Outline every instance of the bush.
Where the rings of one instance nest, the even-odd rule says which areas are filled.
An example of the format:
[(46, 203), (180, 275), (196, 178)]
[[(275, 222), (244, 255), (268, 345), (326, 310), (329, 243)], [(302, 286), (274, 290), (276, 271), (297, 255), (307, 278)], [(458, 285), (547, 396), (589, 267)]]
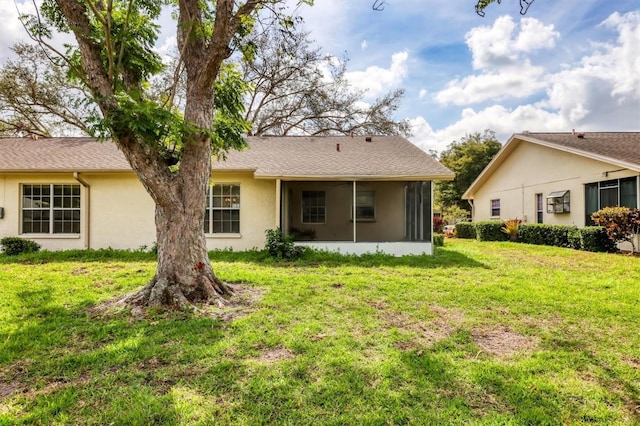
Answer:
[(538, 245), (545, 245), (561, 247), (574, 247), (575, 237), (572, 237), (570, 242), (570, 234), (577, 231), (577, 227), (573, 226), (560, 225), (538, 224), (520, 224), (518, 231), (518, 239), (520, 242)]
[(266, 244), (265, 248), (267, 251), (273, 258), (281, 260), (293, 260), (301, 257), (304, 253), (304, 247), (295, 247), (292, 236), (284, 236), (281, 229), (277, 228), (275, 229), (266, 230)]
[(24, 253), (34, 253), (39, 251), (41, 247), (39, 244), (31, 240), (21, 238), (17, 237), (5, 237), (0, 240), (0, 247), (2, 247), (2, 251), (7, 255), (18, 255)]
[(443, 229), (444, 227), (447, 223), (442, 217), (438, 216), (434, 216), (433, 219), (433, 232), (436, 233), (443, 233)]
[(455, 225), (455, 233), (457, 238), (470, 239), (476, 239), (476, 230), (475, 223), (471, 222), (460, 222)]
[(519, 219), (517, 218), (515, 219), (511, 219), (504, 222), (502, 228), (501, 226), (501, 231), (508, 235), (510, 240), (515, 241), (517, 238), (517, 234), (518, 228), (520, 224), (523, 222)]
[(616, 243), (619, 242), (628, 241), (632, 246), (634, 253), (636, 249), (633, 239), (634, 234), (640, 233), (640, 210), (636, 209), (631, 209), (627, 207), (606, 207), (592, 214), (591, 216), (595, 223), (604, 227), (609, 238)]
[(597, 226), (592, 226), (579, 229), (578, 231), (580, 236), (580, 244), (579, 249), (581, 250), (593, 252), (617, 252), (617, 247), (615, 242), (610, 239), (605, 228)]
[(434, 233), (433, 238), (433, 243), (435, 247), (439, 247), (444, 246), (444, 234), (436, 233)]
[(482, 222), (475, 222), (476, 236), (477, 240), (482, 241), (505, 241), (509, 239), (509, 236), (502, 231), (503, 223), (499, 221), (486, 221)]

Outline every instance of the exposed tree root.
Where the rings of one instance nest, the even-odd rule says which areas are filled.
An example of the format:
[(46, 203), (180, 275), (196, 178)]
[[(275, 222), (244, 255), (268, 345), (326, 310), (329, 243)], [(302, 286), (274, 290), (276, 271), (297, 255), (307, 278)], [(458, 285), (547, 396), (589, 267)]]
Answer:
[(164, 277), (155, 276), (143, 288), (138, 291), (104, 303), (91, 309), (92, 314), (101, 314), (107, 311), (120, 311), (130, 308), (133, 318), (140, 319), (144, 317), (144, 309), (149, 308), (155, 308), (182, 311), (188, 311), (194, 313), (205, 313), (205, 311), (197, 306), (216, 305), (220, 310), (231, 304), (236, 291), (234, 287), (222, 281), (211, 273), (202, 275), (189, 285), (181, 283), (177, 280)]

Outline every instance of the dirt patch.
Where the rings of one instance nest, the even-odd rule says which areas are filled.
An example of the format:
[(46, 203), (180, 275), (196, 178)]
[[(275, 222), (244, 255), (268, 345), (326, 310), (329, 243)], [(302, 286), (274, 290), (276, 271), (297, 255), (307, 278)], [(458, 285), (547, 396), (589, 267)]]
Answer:
[(504, 357), (512, 356), (518, 353), (535, 350), (538, 346), (538, 341), (536, 338), (525, 336), (511, 330), (507, 327), (485, 330), (476, 330), (472, 331), (472, 337), (476, 344), (485, 352), (495, 356)]
[(287, 349), (282, 347), (277, 347), (264, 350), (258, 357), (253, 358), (253, 360), (258, 362), (265, 363), (272, 363), (292, 359), (296, 356), (294, 353)]
[(89, 272), (85, 267), (81, 267), (71, 271), (71, 275), (76, 276), (81, 275), (85, 275), (89, 274)]
[(17, 392), (22, 390), (20, 386), (16, 384), (12, 383), (0, 383), (0, 399), (2, 399), (10, 396)]
[(409, 333), (415, 336), (412, 340), (403, 342), (398, 342), (393, 346), (401, 350), (410, 350), (420, 347), (430, 346), (439, 341), (448, 337), (461, 325), (464, 320), (463, 312), (459, 310), (449, 309), (435, 305), (428, 306), (429, 311), (436, 316), (432, 320), (419, 321), (404, 313), (397, 312), (390, 309), (388, 303), (375, 301), (368, 303), (378, 311), (378, 316), (387, 328), (396, 328), (401, 331)]

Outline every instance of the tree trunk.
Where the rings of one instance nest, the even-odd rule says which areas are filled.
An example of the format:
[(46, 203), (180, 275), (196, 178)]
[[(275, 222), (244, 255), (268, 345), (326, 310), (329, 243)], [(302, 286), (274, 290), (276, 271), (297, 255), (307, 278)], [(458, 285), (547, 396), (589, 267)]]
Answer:
[[(231, 288), (216, 277), (209, 261), (203, 227), (203, 211), (196, 211), (185, 209), (181, 206), (156, 207), (156, 218), (158, 254), (158, 261), (156, 274), (144, 288), (127, 299), (128, 304), (144, 306), (160, 306), (181, 309), (192, 307), (194, 303), (211, 303), (229, 296), (233, 293)], [(202, 198), (199, 194), (191, 193), (191, 197)], [(189, 188), (186, 192), (195, 192), (195, 188)]]

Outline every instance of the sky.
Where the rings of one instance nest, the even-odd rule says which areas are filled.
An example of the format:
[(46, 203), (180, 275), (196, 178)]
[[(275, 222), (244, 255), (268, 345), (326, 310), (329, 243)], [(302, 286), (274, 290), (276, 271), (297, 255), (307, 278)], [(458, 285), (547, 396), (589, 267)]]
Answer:
[[(413, 135), (409, 139), (424, 150), (440, 151), (469, 134), (491, 129), (504, 144), (512, 134), (524, 131), (539, 132), (640, 131), (640, 0), (534, 0), (525, 16), (521, 16), (518, 0), (506, 0), (490, 5), (483, 19), (474, 13), (475, 0), (384, 0), (384, 11), (373, 11), (374, 0), (316, 0), (313, 6), (297, 6), (291, 1), (291, 11), (305, 19), (303, 24), (324, 54), (349, 58), (348, 76), (353, 86), (367, 91), (367, 102), (395, 89), (404, 88), (405, 96), (394, 118), (410, 120)], [(0, 22), (4, 23), (0, 40), (0, 64), (10, 56), (9, 45), (27, 37), (17, 19), (16, 4), (11, 0), (0, 0)], [(162, 28), (158, 49), (166, 49), (174, 40), (175, 24), (167, 13), (161, 22)], [(28, 10), (33, 8), (31, 0), (16, 0), (19, 9)]]

